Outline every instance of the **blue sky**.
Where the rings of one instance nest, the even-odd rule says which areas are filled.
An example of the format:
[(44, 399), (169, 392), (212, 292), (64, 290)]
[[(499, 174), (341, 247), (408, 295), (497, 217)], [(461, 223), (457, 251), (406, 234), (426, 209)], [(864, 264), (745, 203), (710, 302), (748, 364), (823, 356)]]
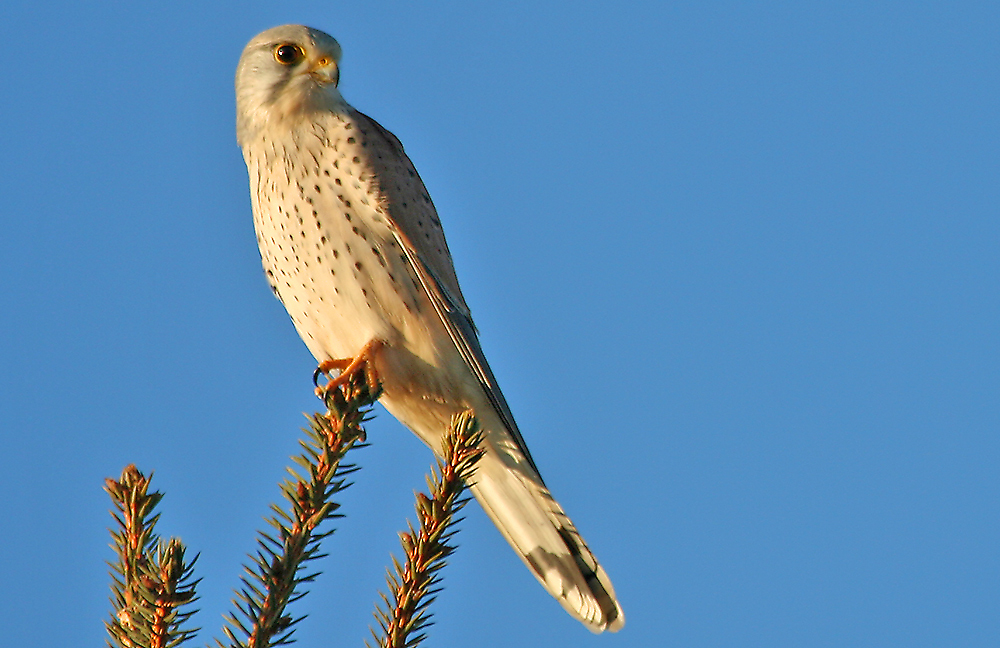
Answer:
[[(12, 1), (0, 26), (6, 53), (0, 136), (0, 251), (8, 276), (0, 283), (1, 579), (0, 617), (10, 646), (101, 645), (107, 612), (108, 504), (101, 482), (135, 461), (166, 494), (160, 530), (200, 552), (202, 639), (217, 635), (242, 563), (297, 443), (303, 412), (317, 409), (310, 382), (313, 361), (263, 279), (252, 228), (245, 168), (234, 138), (233, 71), (244, 43), (264, 28), (297, 21), (331, 32), (343, 44), (343, 95), (401, 137), (436, 202), (487, 354), (544, 475), (611, 575), (629, 620), (619, 635), (593, 637), (544, 593), (474, 504), (468, 508), (428, 646), (995, 646), (1000, 636), (1000, 378), (997, 334), (1000, 317), (1000, 129), (997, 118), (1000, 9), (996, 3), (661, 3), (535, 2), (506, 4), (353, 2), (108, 4)], [(372, 446), (354, 457), (361, 464), (314, 592), (298, 605), (300, 646), (361, 645), (387, 563), (432, 456), (383, 410), (368, 428)]]

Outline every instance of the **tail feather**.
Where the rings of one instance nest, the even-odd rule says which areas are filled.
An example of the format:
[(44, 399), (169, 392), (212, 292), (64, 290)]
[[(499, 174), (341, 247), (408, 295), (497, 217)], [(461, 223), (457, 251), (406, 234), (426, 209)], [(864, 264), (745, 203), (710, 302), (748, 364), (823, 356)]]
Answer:
[(515, 469), (503, 459), (503, 454), (487, 442), (487, 452), (478, 464), (471, 489), (483, 508), (504, 536), (541, 583), (563, 606), (568, 612), (596, 633), (619, 630), (624, 624), (624, 615), (617, 601), (609, 578), (574, 526), (533, 469), (524, 464)]

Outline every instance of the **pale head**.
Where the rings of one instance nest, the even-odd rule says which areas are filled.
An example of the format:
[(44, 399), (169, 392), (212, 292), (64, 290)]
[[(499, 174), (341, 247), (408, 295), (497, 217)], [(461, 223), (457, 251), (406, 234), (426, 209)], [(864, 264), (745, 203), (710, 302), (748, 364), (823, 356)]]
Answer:
[(237, 69), (235, 86), (237, 105), (237, 140), (242, 145), (262, 128), (289, 118), (302, 118), (308, 111), (334, 109), (345, 104), (337, 88), (341, 48), (335, 39), (324, 32), (300, 25), (284, 25), (264, 31), (249, 42), (242, 53)]

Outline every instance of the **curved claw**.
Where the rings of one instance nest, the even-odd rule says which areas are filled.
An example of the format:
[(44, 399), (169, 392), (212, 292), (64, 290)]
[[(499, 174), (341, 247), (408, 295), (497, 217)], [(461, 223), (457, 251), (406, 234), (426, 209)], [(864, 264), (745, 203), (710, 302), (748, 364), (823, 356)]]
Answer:
[[(313, 377), (317, 396), (325, 400), (325, 396), (330, 390), (335, 389), (346, 383), (358, 370), (364, 368), (368, 384), (371, 389), (375, 389), (379, 381), (374, 366), (373, 355), (383, 344), (377, 340), (372, 340), (366, 344), (354, 358), (340, 359), (329, 359), (319, 363)], [(321, 386), (317, 383), (321, 374), (329, 378), (328, 382)], [(337, 369), (341, 372), (334, 378), (329, 376), (329, 371)]]

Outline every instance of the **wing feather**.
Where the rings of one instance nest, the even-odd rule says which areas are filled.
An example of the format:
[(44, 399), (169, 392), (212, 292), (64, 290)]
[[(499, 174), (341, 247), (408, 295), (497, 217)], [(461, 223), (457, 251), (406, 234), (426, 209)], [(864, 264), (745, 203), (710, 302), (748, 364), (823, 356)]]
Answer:
[[(410, 187), (381, 187), (383, 194), (399, 194), (384, 203), (396, 239), (450, 337), (467, 365), (479, 381), (490, 402), (500, 416), (506, 429), (531, 467), (538, 475), (538, 470), (482, 350), (471, 314), (462, 294), (440, 222), (427, 190), (398, 139), (374, 120), (357, 111), (356, 118), (370, 127), (365, 135), (379, 137), (396, 153), (391, 161), (376, 156), (373, 161), (379, 176), (384, 178), (392, 163), (403, 165), (403, 169), (396, 170), (395, 177), (411, 178)], [(417, 211), (404, 218), (395, 218), (392, 213), (396, 205)]]

